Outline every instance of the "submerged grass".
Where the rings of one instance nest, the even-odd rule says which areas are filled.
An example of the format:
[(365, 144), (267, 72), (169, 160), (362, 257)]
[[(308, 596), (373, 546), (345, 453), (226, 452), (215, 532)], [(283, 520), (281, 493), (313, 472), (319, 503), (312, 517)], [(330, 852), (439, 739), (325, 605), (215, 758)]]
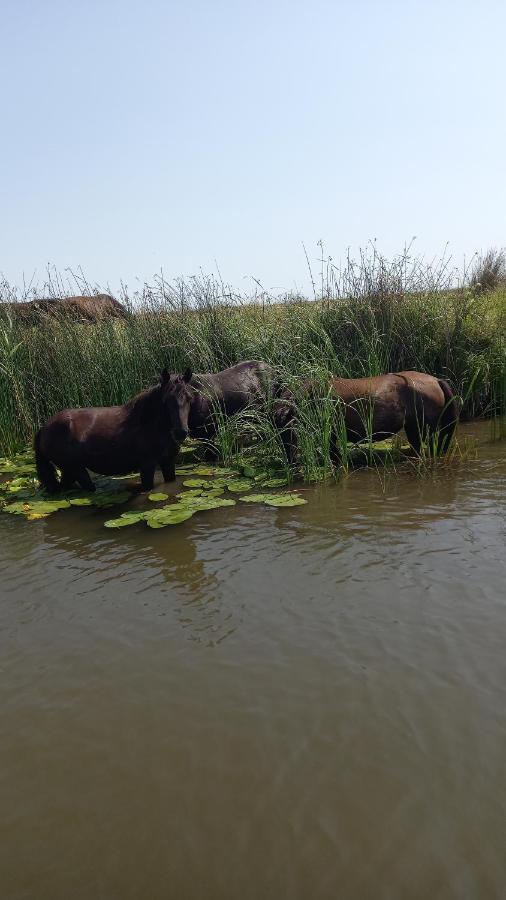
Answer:
[[(407, 369), (417, 369), (448, 378), (463, 402), (463, 417), (491, 416), (497, 437), (506, 434), (506, 287), (485, 292), (479, 282), (456, 287), (444, 261), (434, 269), (404, 254), (389, 263), (374, 252), (337, 270), (329, 260), (322, 267), (321, 292), (310, 301), (300, 297), (238, 296), (214, 278), (195, 278), (167, 284), (162, 278), (132, 298), (123, 297), (131, 313), (128, 321), (105, 321), (92, 326), (42, 318), (36, 327), (22, 326), (15, 314), (16, 291), (4, 283), (0, 289), (0, 332), (0, 454), (10, 454), (29, 443), (35, 430), (54, 412), (67, 407), (119, 404), (155, 380), (163, 367), (180, 372), (189, 364), (196, 371), (217, 371), (242, 359), (260, 358), (276, 366), (285, 383), (295, 388), (299, 375), (321, 380), (323, 386), (329, 373), (349, 377)], [(328, 397), (317, 403), (300, 396), (297, 437), (304, 477), (314, 479), (331, 472), (331, 434), (336, 435), (342, 467), (349, 467), (354, 450), (347, 443), (339, 404)], [(219, 420), (215, 448), (221, 461), (231, 465), (242, 453), (241, 435), (247, 430), (260, 455), (288, 473), (289, 468), (279, 436), (267, 409), (264, 414), (245, 412), (238, 420)]]

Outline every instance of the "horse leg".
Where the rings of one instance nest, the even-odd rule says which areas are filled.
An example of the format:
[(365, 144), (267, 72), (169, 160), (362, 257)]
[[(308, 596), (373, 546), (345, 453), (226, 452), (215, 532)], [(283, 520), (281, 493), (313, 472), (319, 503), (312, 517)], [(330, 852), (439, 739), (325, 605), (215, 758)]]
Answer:
[(405, 422), (404, 427), (408, 441), (417, 455), (420, 455), (424, 433), (420, 424), (416, 419), (413, 421)]
[(153, 489), (154, 481), (155, 463), (150, 463), (143, 466), (140, 471), (141, 485), (143, 491), (148, 491)]
[(76, 479), (78, 483), (83, 489), (91, 492), (95, 492), (96, 488), (86, 468), (81, 468), (76, 474)]
[(219, 456), (218, 452), (213, 446), (207, 445), (204, 450), (203, 455), (204, 460), (208, 462), (217, 462)]
[(332, 434), (330, 442), (330, 459), (333, 466), (337, 468), (341, 465), (342, 457), (341, 451), (335, 434)]
[(160, 459), (160, 467), (162, 471), (164, 482), (170, 482), (174, 481), (176, 477), (175, 470), (175, 456), (169, 457), (170, 456), (165, 456)]
[(68, 490), (72, 488), (75, 483), (77, 479), (77, 470), (71, 467), (67, 467), (62, 470), (60, 485), (60, 490)]
[(297, 451), (297, 437), (295, 427), (295, 414), (293, 405), (283, 400), (277, 402), (273, 405), (272, 414), (273, 423), (279, 434), (285, 455), (289, 464), (293, 465), (296, 459)]

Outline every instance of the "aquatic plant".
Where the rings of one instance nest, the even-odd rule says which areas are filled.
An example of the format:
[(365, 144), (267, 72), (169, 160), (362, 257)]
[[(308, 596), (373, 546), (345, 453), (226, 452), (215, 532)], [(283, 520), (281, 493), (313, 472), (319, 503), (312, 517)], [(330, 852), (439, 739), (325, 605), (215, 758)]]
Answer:
[[(92, 326), (66, 323), (50, 317), (36, 327), (24, 327), (4, 304), (0, 303), (0, 452), (12, 454), (29, 443), (35, 430), (55, 411), (67, 407), (121, 403), (156, 379), (164, 365), (177, 372), (190, 363), (196, 371), (215, 371), (246, 358), (262, 358), (276, 367), (282, 382), (293, 386), (301, 375), (324, 381), (328, 373), (351, 377), (412, 368), (448, 377), (463, 401), (463, 417), (486, 415), (503, 422), (506, 412), (506, 392), (503, 388), (506, 370), (506, 289), (500, 278), (493, 292), (471, 278), (458, 283), (446, 259), (435, 267), (411, 256), (409, 250), (388, 262), (373, 248), (355, 260), (347, 259), (341, 269), (322, 259), (321, 292), (312, 302), (300, 298), (238, 295), (210, 277), (146, 285), (139, 295), (125, 299), (133, 313), (127, 322), (105, 321)], [(317, 404), (300, 400), (297, 434), (303, 478), (320, 478), (332, 474), (331, 433), (336, 434), (341, 466), (345, 471), (351, 459), (337, 404), (328, 398)], [(244, 455), (244, 434), (253, 447), (258, 466), (280, 468), (287, 479), (292, 478), (279, 437), (267, 410), (248, 410), (242, 416), (224, 420), (217, 409), (217, 430), (213, 449), (228, 467), (238, 467)], [(196, 443), (184, 442), (182, 462), (192, 459), (200, 452)], [(1, 300), (16, 301), (16, 290), (3, 283)], [(50, 286), (40, 292), (50, 296)], [(236, 474), (252, 477), (246, 470)]]
[(281, 494), (268, 494), (263, 493), (250, 495), (238, 498), (243, 502), (252, 503), (258, 503), (276, 507), (291, 507), (305, 505), (308, 501), (297, 494), (288, 492)]
[[(197, 466), (184, 466), (184, 475), (200, 473), (201, 478), (184, 478), (183, 483), (184, 489), (176, 494), (175, 498), (166, 503), (170, 496), (163, 491), (152, 491), (146, 498), (152, 504), (159, 504), (146, 509), (127, 510), (117, 517), (108, 520), (103, 524), (110, 529), (123, 528), (143, 522), (151, 528), (157, 529), (182, 523), (198, 513), (235, 506), (236, 500), (223, 496), (227, 488), (232, 494), (250, 490), (255, 483), (252, 478), (238, 477), (239, 471), (256, 471), (250, 464), (234, 469), (216, 466), (211, 467)], [(75, 489), (54, 497), (47, 496), (40, 488), (32, 473), (33, 466), (31, 452), (26, 451), (11, 458), (0, 458), (0, 474), (11, 476), (0, 481), (0, 511), (11, 514), (24, 516), (28, 521), (38, 521), (58, 511), (76, 507), (88, 507), (107, 508), (123, 504), (132, 498), (131, 485), (124, 479), (98, 477), (95, 482), (96, 492), (82, 496)], [(275, 506), (294, 506), (306, 502), (292, 493), (278, 495), (262, 494), (260, 502)], [(263, 472), (260, 479), (275, 484), (285, 483), (283, 479), (267, 478)]]

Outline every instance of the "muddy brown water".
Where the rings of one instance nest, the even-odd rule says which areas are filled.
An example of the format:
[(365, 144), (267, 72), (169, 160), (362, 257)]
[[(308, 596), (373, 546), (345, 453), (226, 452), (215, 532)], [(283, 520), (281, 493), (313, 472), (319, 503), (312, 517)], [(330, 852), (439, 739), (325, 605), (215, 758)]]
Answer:
[(4, 900), (201, 900), (324, 900), (502, 898), (506, 897), (506, 490), (506, 443), (488, 441), (488, 424), (461, 429), (480, 440), (478, 458), (455, 461), (423, 479), (405, 470), (383, 476), (359, 470), (341, 483), (308, 490), (308, 506), (282, 510), (250, 505), (204, 513), (177, 527), (153, 531), (141, 525), (112, 533), (101, 528), (108, 511), (72, 510), (36, 524), (5, 515), (0, 518), (0, 749), (0, 897)]

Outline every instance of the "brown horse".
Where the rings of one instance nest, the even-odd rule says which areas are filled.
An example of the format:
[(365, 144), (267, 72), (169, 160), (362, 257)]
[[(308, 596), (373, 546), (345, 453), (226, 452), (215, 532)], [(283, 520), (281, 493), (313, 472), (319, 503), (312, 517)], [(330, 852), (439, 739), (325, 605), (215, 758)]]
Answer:
[(128, 320), (128, 313), (121, 303), (108, 294), (99, 294), (91, 296), (74, 296), (63, 298), (51, 298), (5, 304), (9, 311), (17, 320), (26, 325), (31, 326), (39, 324), (45, 316), (53, 318), (63, 318), (82, 323), (92, 324), (109, 318)]
[[(189, 371), (182, 376), (172, 378), (165, 369), (158, 384), (140, 393), (122, 406), (70, 409), (57, 413), (40, 429), (35, 438), (35, 451), (37, 472), (42, 486), (51, 493), (71, 487), (76, 481), (86, 490), (95, 490), (87, 469), (105, 475), (123, 475), (139, 471), (143, 490), (150, 490), (153, 486), (155, 468), (159, 465), (165, 481), (175, 480), (175, 461), (180, 443), (187, 435), (188, 431), (180, 425), (180, 417), (173, 414), (178, 408), (177, 398), (179, 390), (183, 390), (191, 376)], [(61, 470), (61, 481), (57, 480), (55, 466)]]
[[(328, 395), (337, 402), (342, 413), (348, 441), (356, 443), (366, 439), (379, 440), (391, 437), (404, 427), (409, 442), (416, 452), (420, 453), (423, 443), (427, 441), (428, 453), (435, 455), (444, 454), (449, 447), (459, 416), (458, 403), (447, 381), (424, 373), (413, 371), (404, 371), (374, 377), (351, 379), (332, 377), (328, 386)], [(297, 415), (293, 392), (284, 389), (280, 393), (281, 399), (276, 405), (275, 418), (279, 427), (288, 458), (293, 459), (296, 445), (295, 424)], [(306, 381), (302, 384), (303, 394), (314, 398), (318, 397), (318, 387), (314, 382)]]

